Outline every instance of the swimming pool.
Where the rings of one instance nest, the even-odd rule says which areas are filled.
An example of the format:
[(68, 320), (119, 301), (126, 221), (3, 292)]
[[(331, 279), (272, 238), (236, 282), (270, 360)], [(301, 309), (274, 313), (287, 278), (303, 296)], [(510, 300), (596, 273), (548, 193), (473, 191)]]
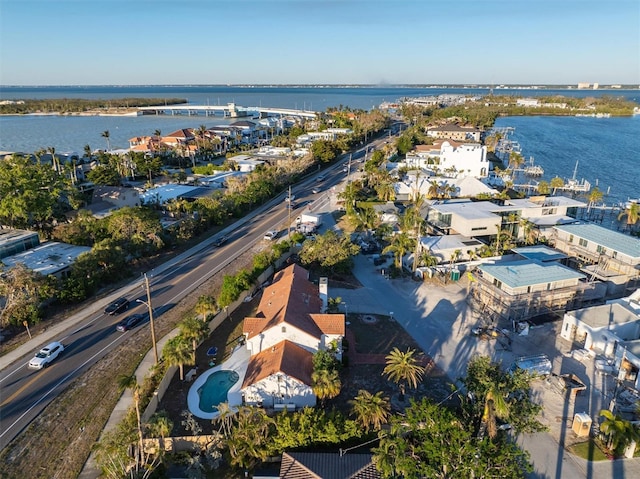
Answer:
[(227, 393), (231, 388), (239, 379), (239, 374), (232, 370), (218, 370), (209, 375), (205, 382), (197, 391), (199, 398), (199, 407), (201, 411), (208, 413), (217, 412), (217, 406), (223, 402), (227, 402)]

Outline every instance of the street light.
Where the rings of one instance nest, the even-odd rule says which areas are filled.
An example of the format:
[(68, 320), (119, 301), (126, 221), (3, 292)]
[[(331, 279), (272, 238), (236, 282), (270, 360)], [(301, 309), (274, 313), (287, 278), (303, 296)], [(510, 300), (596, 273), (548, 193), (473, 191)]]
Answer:
[(345, 312), (345, 319), (348, 315), (348, 306), (346, 302), (342, 302), (340, 303), (344, 306)]
[(150, 324), (152, 343), (154, 355), (155, 363), (157, 365), (159, 361), (158, 359), (157, 344), (155, 334), (155, 330), (153, 313), (153, 309), (151, 305), (151, 299), (149, 283), (148, 277), (145, 272), (144, 276), (146, 289), (147, 298), (147, 302), (136, 298), (136, 302), (143, 304), (147, 306), (150, 320)]

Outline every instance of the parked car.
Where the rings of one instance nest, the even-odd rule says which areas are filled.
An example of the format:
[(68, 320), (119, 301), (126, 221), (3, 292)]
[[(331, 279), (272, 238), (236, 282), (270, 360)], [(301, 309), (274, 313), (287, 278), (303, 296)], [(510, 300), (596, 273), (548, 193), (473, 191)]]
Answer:
[(123, 320), (118, 323), (116, 327), (116, 331), (125, 332), (133, 328), (143, 320), (145, 316), (144, 314), (133, 314), (128, 316)]
[(278, 236), (279, 232), (276, 230), (272, 230), (266, 232), (263, 238), (264, 240), (271, 241), (275, 240)]
[(41, 369), (46, 367), (60, 355), (64, 350), (64, 346), (59, 342), (52, 342), (37, 352), (33, 359), (32, 358), (28, 364), (28, 367), (34, 369)]
[(226, 235), (222, 235), (215, 239), (213, 243), (214, 246), (219, 247), (226, 243), (228, 241), (228, 237)]
[(130, 304), (129, 300), (125, 297), (121, 297), (116, 300), (107, 306), (104, 311), (106, 314), (113, 315), (118, 314), (128, 309)]

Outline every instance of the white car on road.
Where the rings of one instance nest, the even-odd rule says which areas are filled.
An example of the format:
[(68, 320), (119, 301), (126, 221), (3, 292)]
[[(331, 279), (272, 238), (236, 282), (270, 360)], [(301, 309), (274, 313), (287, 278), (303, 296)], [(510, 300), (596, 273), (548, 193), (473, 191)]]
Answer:
[(275, 240), (278, 236), (279, 232), (275, 230), (271, 230), (271, 231), (266, 232), (263, 238), (264, 240), (271, 241)]
[(59, 342), (52, 342), (46, 346), (36, 353), (35, 357), (28, 362), (28, 367), (34, 369), (41, 369), (46, 367), (60, 355), (64, 350), (64, 346)]

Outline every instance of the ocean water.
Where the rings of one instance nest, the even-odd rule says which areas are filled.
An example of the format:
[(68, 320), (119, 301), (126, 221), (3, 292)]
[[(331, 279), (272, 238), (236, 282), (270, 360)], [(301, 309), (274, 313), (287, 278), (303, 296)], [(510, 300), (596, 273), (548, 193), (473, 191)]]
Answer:
[(515, 129), (510, 139), (519, 142), (524, 159), (534, 158), (534, 164), (542, 166), (545, 172), (542, 179), (549, 181), (556, 176), (566, 179), (572, 177), (577, 163), (577, 180), (585, 179), (605, 193), (610, 192), (602, 200), (608, 205), (614, 205), (632, 198), (640, 198), (640, 115), (630, 117), (603, 118), (538, 116), (534, 117), (503, 117), (496, 121), (495, 127), (511, 127)]
[[(512, 138), (520, 143), (525, 158), (534, 157), (535, 163), (543, 167), (547, 181), (555, 175), (565, 178), (571, 177), (578, 160), (578, 179), (585, 178), (605, 192), (610, 188), (610, 194), (604, 200), (609, 204), (640, 196), (640, 116), (629, 118), (535, 117), (510, 117), (497, 119), (496, 126), (511, 126), (515, 128)], [(401, 98), (447, 94), (488, 94), (488, 89), (375, 86), (360, 87), (256, 86), (128, 86), (0, 87), (0, 100), (51, 98), (122, 98), (126, 97), (183, 98), (192, 104), (226, 104), (232, 102), (242, 106), (263, 106), (323, 111), (330, 107), (347, 106), (351, 108), (370, 109), (385, 101), (395, 101)], [(132, 117), (22, 116), (0, 116), (0, 151), (16, 151), (30, 153), (39, 149), (53, 147), (59, 152), (82, 152), (87, 144), (92, 149), (104, 149), (107, 145), (102, 133), (108, 129), (110, 136), (109, 140), (111, 148), (127, 148), (131, 137), (151, 134), (156, 130), (167, 133), (183, 128), (223, 124), (229, 121), (220, 117), (156, 116)], [(562, 95), (582, 97), (608, 95), (621, 96), (640, 104), (640, 90), (537, 90), (499, 89), (493, 93), (523, 96)]]

